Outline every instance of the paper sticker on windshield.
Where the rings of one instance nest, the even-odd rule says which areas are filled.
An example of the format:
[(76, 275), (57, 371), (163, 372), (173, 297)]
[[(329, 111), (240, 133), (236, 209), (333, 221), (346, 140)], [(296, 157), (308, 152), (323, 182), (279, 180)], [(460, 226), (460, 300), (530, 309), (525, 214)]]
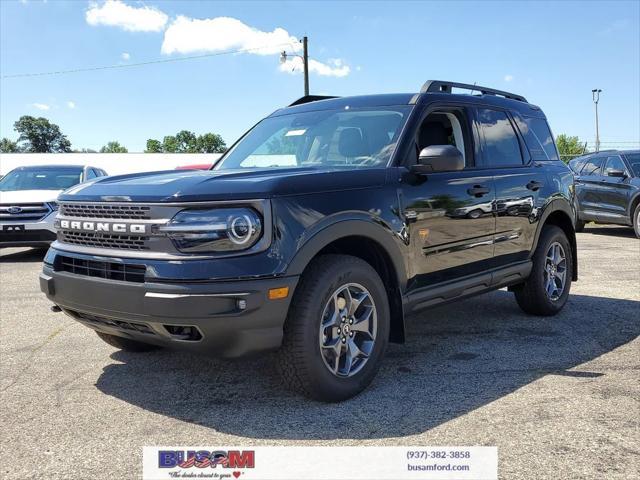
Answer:
[(296, 130), (292, 130), (288, 131), (285, 135), (285, 137), (294, 136), (300, 136), (305, 134), (306, 130), (307, 129), (300, 129)]

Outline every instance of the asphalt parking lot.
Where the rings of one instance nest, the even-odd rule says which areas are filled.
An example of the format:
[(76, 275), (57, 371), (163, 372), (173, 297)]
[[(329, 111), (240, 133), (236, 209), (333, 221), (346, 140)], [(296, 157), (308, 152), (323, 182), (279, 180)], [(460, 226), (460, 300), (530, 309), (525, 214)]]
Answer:
[(534, 318), (521, 313), (510, 293), (501, 291), (428, 311), (409, 320), (409, 342), (404, 346), (392, 345), (375, 383), (363, 394), (343, 404), (327, 405), (308, 401), (284, 390), (272, 366), (264, 358), (231, 362), (213, 360), (170, 351), (136, 354), (120, 352), (102, 342), (92, 331), (49, 309), (49, 301), (39, 292), (37, 278), (44, 251), (5, 248), (0, 256), (0, 361), (2, 478), (138, 478), (141, 473), (142, 445), (497, 445), (499, 449), (499, 476), (506, 479), (636, 479), (640, 466), (640, 243), (629, 229), (609, 227), (588, 228), (578, 236), (580, 275), (564, 311), (555, 318)]

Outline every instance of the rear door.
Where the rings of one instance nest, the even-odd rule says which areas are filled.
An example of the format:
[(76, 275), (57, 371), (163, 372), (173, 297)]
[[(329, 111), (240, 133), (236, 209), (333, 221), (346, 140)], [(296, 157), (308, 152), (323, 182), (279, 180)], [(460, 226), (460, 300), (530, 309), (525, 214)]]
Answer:
[(605, 157), (601, 156), (594, 156), (587, 161), (581, 170), (575, 181), (576, 195), (579, 207), (579, 215), (581, 220), (592, 221), (598, 220), (598, 216), (602, 209), (603, 202), (601, 195), (602, 191), (600, 186), (604, 179), (602, 169)]
[(539, 206), (539, 194), (545, 186), (546, 176), (543, 169), (536, 167), (516, 126), (515, 119), (508, 111), (490, 107), (479, 107), (476, 111), (478, 128), (481, 140), (481, 166), (489, 171), (493, 177), (496, 193), (494, 212), (496, 216), (496, 232), (494, 238), (494, 266), (503, 266), (527, 259), (533, 244), (536, 227), (535, 222), (531, 221), (535, 206)]

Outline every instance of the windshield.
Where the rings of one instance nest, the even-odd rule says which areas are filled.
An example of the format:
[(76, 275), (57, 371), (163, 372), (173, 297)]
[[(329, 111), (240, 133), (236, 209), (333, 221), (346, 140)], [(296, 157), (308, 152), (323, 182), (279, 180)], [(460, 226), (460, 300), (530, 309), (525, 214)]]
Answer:
[(395, 107), (361, 110), (351, 110), (346, 109), (338, 111), (324, 111), (300, 113), (266, 118), (245, 135), (224, 157), (213, 169), (317, 167), (337, 167), (356, 168), (382, 166), (387, 164), (392, 155), (397, 141), (411, 109), (410, 107)]
[(629, 163), (630, 164), (634, 174), (634, 176), (639, 177), (640, 177), (640, 153), (636, 153), (632, 154), (627, 154), (625, 155)]
[(18, 169), (10, 172), (0, 180), (0, 191), (35, 190), (64, 190), (80, 182), (80, 178), (82, 170), (77, 168), (62, 168), (30, 169)]

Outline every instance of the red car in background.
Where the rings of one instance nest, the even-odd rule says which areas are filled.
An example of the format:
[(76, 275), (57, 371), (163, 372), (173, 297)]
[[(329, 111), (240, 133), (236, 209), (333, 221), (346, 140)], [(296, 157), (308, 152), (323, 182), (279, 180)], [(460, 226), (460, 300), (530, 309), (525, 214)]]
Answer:
[(176, 167), (176, 170), (207, 170), (211, 168), (212, 164), (213, 163), (208, 163), (206, 164), (193, 164), (180, 166)]

